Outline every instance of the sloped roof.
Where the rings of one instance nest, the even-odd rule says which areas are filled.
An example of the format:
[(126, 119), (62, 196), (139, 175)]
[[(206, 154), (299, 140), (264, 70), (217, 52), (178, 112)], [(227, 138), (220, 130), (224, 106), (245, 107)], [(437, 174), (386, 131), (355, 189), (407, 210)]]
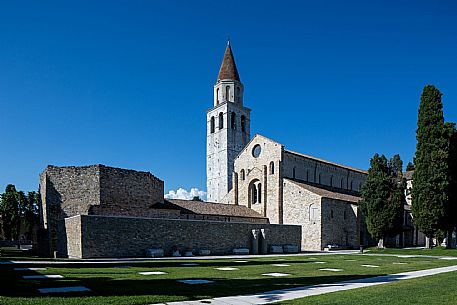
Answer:
[(368, 174), (368, 171), (363, 170), (340, 164), (325, 160), (315, 157), (307, 155), (289, 150), (285, 150), (286, 153), (294, 154), (295, 155), (306, 158), (314, 160), (319, 162), (324, 163), (335, 166), (347, 169), (358, 172), (364, 174)]
[(209, 202), (195, 201), (191, 200), (173, 199), (165, 199), (164, 204), (156, 204), (151, 207), (154, 208), (179, 209), (183, 213), (196, 214), (209, 215), (228, 216), (237, 217), (260, 218), (264, 218), (262, 215), (247, 207), (246, 206), (230, 204), (222, 204)]
[(361, 197), (353, 195), (335, 191), (326, 189), (311, 185), (299, 182), (289, 179), (284, 179), (286, 180), (297, 185), (302, 188), (307, 190), (319, 196), (326, 198), (356, 203), (361, 199)]
[(412, 175), (413, 177), (414, 170), (412, 171), (407, 171), (403, 173), (403, 177), (407, 180), (412, 180)]
[(217, 81), (226, 79), (240, 81), (239, 75), (237, 69), (232, 51), (230, 44), (230, 41), (228, 41), (221, 66), (219, 72), (218, 76)]

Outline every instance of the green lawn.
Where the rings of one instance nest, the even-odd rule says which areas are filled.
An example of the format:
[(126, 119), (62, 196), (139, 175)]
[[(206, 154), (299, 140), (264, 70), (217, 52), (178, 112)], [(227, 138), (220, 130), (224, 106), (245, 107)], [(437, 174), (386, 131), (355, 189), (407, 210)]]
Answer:
[[(280, 261), (278, 257), (248, 258), (248, 263), (238, 263), (236, 259), (178, 261), (160, 260), (144, 263), (121, 263), (132, 267), (123, 269), (113, 268), (116, 264), (91, 264), (33, 265), (33, 267), (47, 267), (45, 271), (13, 271), (14, 268), (32, 265), (0, 265), (0, 304), (63, 304), (67, 305), (78, 304), (143, 304), (208, 298), (251, 293), (315, 284), (336, 282), (346, 280), (400, 272), (432, 268), (457, 264), (457, 262), (438, 259), (382, 257), (359, 255), (342, 255), (332, 254), (326, 255), (282, 257)], [(81, 285), (90, 288), (91, 292), (67, 294), (58, 296), (43, 296), (37, 293), (38, 288)], [(21, 276), (34, 274), (62, 274), (65, 279), (23, 280)], [(193, 278), (213, 280), (213, 284), (191, 285), (177, 282), (178, 279), (191, 279)], [(146, 276), (137, 274), (144, 271), (164, 271), (168, 274)], [(287, 277), (268, 277), (261, 274), (272, 272), (289, 273)], [(240, 269), (233, 271), (214, 270), (218, 267), (235, 267)], [(320, 271), (319, 268), (333, 268), (344, 269), (340, 272)], [(198, 266), (190, 267), (180, 266), (186, 262), (197, 262)], [(378, 268), (371, 268), (360, 266), (364, 264), (380, 266)], [(272, 266), (272, 264), (287, 264), (291, 266)], [(326, 262), (318, 265), (316, 261)]]
[(443, 247), (436, 247), (432, 249), (405, 249), (393, 248), (379, 249), (375, 247), (371, 248), (369, 248), (367, 253), (376, 253), (387, 254), (410, 255), (420, 255), (443, 256), (456, 256), (457, 258), (457, 249), (447, 249)]
[(447, 273), (402, 281), (370, 287), (332, 293), (319, 296), (315, 296), (283, 302), (277, 303), (283, 305), (305, 305), (309, 304), (318, 305), (351, 305), (355, 304), (362, 305), (405, 305), (403, 304), (413, 305), (417, 304), (424, 305), (453, 305), (457, 304), (457, 293), (455, 287), (457, 287), (457, 272), (451, 272)]

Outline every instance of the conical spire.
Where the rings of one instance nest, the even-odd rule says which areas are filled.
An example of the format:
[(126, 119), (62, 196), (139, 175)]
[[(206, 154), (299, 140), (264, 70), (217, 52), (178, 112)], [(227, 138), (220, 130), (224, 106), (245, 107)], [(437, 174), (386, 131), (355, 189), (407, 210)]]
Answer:
[(219, 72), (218, 76), (217, 81), (227, 79), (233, 80), (240, 81), (239, 75), (236, 66), (234, 58), (230, 44), (230, 40), (228, 40), (222, 63)]

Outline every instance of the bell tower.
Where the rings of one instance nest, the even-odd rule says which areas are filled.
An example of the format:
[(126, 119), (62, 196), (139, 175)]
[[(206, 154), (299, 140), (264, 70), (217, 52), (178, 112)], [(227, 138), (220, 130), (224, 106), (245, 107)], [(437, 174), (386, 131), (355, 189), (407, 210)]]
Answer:
[(244, 87), (240, 80), (230, 43), (228, 40), (227, 45), (214, 89), (213, 107), (207, 111), (207, 185), (208, 201), (213, 202), (221, 202), (223, 199), (232, 188), (232, 173), (234, 169), (234, 159), (237, 156), (250, 140), (250, 109), (243, 106), (243, 99)]

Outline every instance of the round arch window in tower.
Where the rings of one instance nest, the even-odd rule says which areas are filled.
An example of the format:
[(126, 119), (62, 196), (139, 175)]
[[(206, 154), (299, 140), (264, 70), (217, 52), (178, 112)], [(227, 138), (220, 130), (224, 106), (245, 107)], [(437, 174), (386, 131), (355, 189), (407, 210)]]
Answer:
[(253, 147), (252, 152), (253, 157), (257, 158), (258, 157), (260, 156), (261, 150), (261, 146), (258, 144), (257, 144)]

